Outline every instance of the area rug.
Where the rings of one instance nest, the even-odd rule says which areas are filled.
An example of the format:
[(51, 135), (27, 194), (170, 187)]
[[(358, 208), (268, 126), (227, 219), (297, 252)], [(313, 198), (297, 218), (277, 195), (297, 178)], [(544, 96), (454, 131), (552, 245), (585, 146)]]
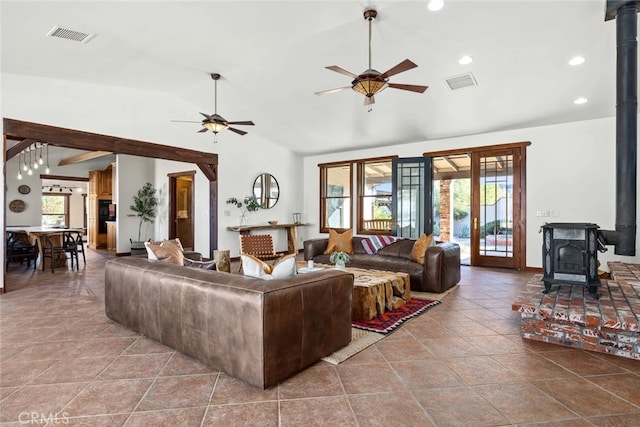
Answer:
[(460, 286), (457, 284), (441, 293), (423, 292), (415, 291), (411, 290), (411, 296), (417, 298), (424, 299), (428, 299), (441, 300), (452, 292), (457, 290)]
[(352, 339), (351, 343), (341, 349), (326, 357), (321, 359), (325, 361), (336, 365), (351, 357), (370, 346), (376, 342), (382, 339), (385, 335), (360, 329), (352, 328)]
[(381, 314), (370, 320), (352, 320), (352, 327), (385, 335), (392, 333), (403, 323), (422, 314), (431, 308), (441, 303), (440, 301), (436, 300), (415, 298), (411, 298), (403, 307)]

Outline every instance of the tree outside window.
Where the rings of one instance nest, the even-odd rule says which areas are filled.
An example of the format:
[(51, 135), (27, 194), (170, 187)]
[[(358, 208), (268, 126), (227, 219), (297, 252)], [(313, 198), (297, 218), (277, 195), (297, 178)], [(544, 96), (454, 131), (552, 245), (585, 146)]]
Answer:
[(42, 195), (42, 217), (41, 221), (42, 227), (52, 228), (53, 227), (68, 227), (68, 195)]
[(350, 163), (346, 164), (321, 165), (321, 181), (322, 185), (321, 192), (321, 231), (326, 232), (330, 229), (350, 229), (351, 225), (352, 205), (351, 200), (352, 188), (352, 165)]

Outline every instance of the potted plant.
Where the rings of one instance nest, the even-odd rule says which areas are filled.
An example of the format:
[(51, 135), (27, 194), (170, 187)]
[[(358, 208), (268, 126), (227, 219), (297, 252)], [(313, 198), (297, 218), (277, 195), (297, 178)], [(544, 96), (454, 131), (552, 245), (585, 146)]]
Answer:
[(331, 253), (329, 260), (332, 264), (335, 264), (335, 267), (339, 269), (343, 269), (345, 268), (345, 264), (349, 262), (350, 261), (350, 257), (349, 256), (346, 252), (338, 251), (339, 252), (335, 252)]
[(226, 200), (226, 203), (234, 205), (241, 210), (240, 222), (240, 226), (246, 225), (247, 221), (247, 214), (259, 210), (261, 206), (255, 196), (245, 196), (243, 200), (239, 200), (235, 197), (231, 197)]
[(129, 207), (136, 214), (130, 216), (137, 216), (139, 220), (138, 234), (136, 242), (130, 239), (131, 245), (131, 254), (134, 255), (146, 251), (144, 243), (141, 239), (141, 227), (144, 222), (150, 222), (152, 223), (156, 216), (156, 209), (159, 203), (159, 201), (156, 194), (157, 190), (153, 188), (152, 183), (146, 182), (133, 197), (133, 204)]

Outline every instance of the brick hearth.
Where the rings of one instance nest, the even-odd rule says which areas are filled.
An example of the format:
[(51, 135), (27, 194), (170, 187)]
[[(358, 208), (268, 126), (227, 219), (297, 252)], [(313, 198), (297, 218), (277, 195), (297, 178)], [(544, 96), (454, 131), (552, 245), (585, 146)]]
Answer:
[(598, 288), (599, 300), (591, 298), (586, 287), (578, 285), (553, 285), (549, 294), (543, 294), (544, 286), (541, 275), (534, 276), (527, 284), (523, 291), (512, 304), (512, 310), (521, 312), (521, 333), (523, 338), (620, 356), (640, 360), (640, 338), (638, 316), (640, 312), (640, 265), (615, 262), (609, 262), (611, 279), (603, 281)]

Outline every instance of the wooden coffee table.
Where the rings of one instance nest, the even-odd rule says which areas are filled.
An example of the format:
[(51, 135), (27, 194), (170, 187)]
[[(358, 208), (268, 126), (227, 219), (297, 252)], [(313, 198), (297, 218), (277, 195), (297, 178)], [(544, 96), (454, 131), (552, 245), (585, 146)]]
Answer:
[[(410, 279), (407, 273), (385, 271), (347, 267), (344, 270), (354, 275), (354, 284), (352, 304), (352, 318), (360, 320), (369, 320), (387, 311), (393, 310), (405, 305), (411, 298), (410, 289)], [(325, 268), (336, 268), (332, 266), (315, 264)], [(299, 264), (298, 268), (305, 267), (305, 264)]]

